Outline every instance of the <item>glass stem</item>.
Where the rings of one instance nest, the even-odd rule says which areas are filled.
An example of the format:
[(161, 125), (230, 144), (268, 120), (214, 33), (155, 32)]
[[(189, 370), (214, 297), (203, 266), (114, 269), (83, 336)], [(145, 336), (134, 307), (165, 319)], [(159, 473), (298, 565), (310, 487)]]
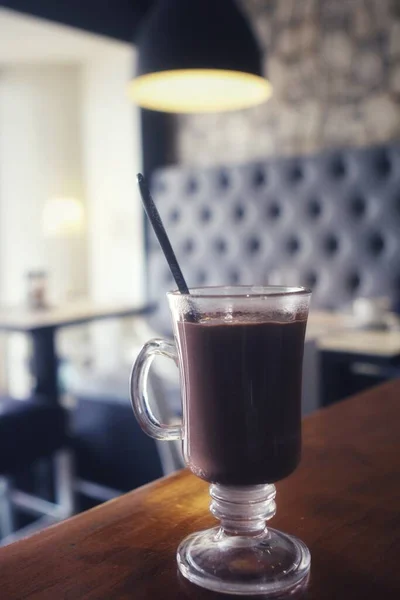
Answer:
[(227, 486), (213, 483), (210, 487), (210, 493), (211, 499), (210, 510), (215, 517), (221, 521), (221, 528), (220, 532), (232, 536), (254, 536), (266, 532), (266, 521), (270, 519), (275, 515), (276, 509), (275, 497), (276, 495), (276, 489), (274, 485), (270, 484), (241, 487)]

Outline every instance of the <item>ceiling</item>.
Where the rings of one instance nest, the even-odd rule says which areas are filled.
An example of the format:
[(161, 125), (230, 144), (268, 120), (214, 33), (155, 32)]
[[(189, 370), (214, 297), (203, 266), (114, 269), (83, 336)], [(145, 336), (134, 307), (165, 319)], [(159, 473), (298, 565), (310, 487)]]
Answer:
[(138, 25), (146, 12), (155, 0), (0, 0), (0, 6), (46, 19), (75, 27), (123, 41), (131, 42), (134, 38)]
[(14, 11), (0, 7), (0, 67), (5, 66), (59, 64), (80, 64), (92, 60), (97, 60), (101, 57), (114, 56), (128, 53), (133, 58), (133, 51), (132, 44), (59, 23), (52, 22), (30, 15)]

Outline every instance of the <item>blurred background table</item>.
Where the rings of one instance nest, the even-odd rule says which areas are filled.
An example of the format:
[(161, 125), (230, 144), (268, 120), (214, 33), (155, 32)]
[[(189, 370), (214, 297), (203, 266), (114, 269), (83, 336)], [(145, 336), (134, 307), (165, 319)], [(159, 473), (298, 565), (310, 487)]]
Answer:
[[(311, 409), (329, 405), (370, 387), (400, 376), (400, 330), (398, 317), (390, 314), (392, 327), (385, 329), (361, 327), (355, 316), (348, 312), (311, 310), (308, 321), (306, 336), (307, 343), (305, 351), (303, 376), (304, 380), (303, 395), (303, 406), (307, 408), (311, 396), (316, 398), (311, 403)], [(314, 344), (314, 352), (315, 358), (312, 362), (312, 370), (308, 369), (311, 344)]]
[[(342, 320), (343, 327), (333, 327), (317, 336), (316, 341), (319, 359), (319, 372), (320, 376), (319, 387), (320, 406), (329, 405), (351, 395), (383, 382), (400, 376), (400, 328), (384, 330), (355, 328), (350, 319), (346, 322)], [(313, 318), (311, 314), (311, 332), (313, 328)], [(339, 319), (337, 323), (341, 322), (338, 314), (334, 316)]]
[(0, 331), (13, 332), (22, 332), (30, 335), (33, 349), (32, 364), (32, 372), (35, 382), (34, 393), (42, 395), (47, 399), (58, 399), (58, 383), (57, 376), (58, 360), (55, 339), (56, 332), (61, 328), (84, 324), (95, 321), (143, 315), (150, 311), (150, 306), (135, 307), (127, 305), (115, 304), (101, 305), (87, 300), (75, 303), (70, 303), (64, 306), (52, 307), (34, 310), (26, 308), (0, 307)]

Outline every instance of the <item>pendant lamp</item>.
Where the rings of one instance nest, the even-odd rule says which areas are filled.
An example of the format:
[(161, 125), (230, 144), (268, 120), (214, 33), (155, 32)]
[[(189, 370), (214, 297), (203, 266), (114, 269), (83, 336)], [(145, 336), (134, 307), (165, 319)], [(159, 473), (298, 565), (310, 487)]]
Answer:
[(196, 113), (235, 110), (257, 105), (267, 100), (272, 92), (270, 82), (262, 76), (261, 53), (249, 25), (234, 0), (159, 0), (144, 21), (137, 36), (138, 59), (135, 77), (129, 86), (129, 96), (141, 107), (153, 110), (176, 113)]

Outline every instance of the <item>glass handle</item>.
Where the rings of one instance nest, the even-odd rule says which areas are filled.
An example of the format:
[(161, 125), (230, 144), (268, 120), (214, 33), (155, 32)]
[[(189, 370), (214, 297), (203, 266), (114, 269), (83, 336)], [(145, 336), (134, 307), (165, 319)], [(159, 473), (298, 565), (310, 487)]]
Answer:
[(153, 339), (146, 343), (141, 350), (133, 366), (130, 381), (130, 396), (133, 410), (137, 420), (143, 431), (153, 438), (160, 440), (177, 440), (182, 438), (182, 424), (169, 425), (160, 423), (153, 413), (149, 403), (147, 391), (148, 385), (147, 383), (149, 372), (152, 362), (156, 356), (163, 356), (171, 359), (177, 364), (178, 357), (176, 347), (174, 343), (161, 339)]

